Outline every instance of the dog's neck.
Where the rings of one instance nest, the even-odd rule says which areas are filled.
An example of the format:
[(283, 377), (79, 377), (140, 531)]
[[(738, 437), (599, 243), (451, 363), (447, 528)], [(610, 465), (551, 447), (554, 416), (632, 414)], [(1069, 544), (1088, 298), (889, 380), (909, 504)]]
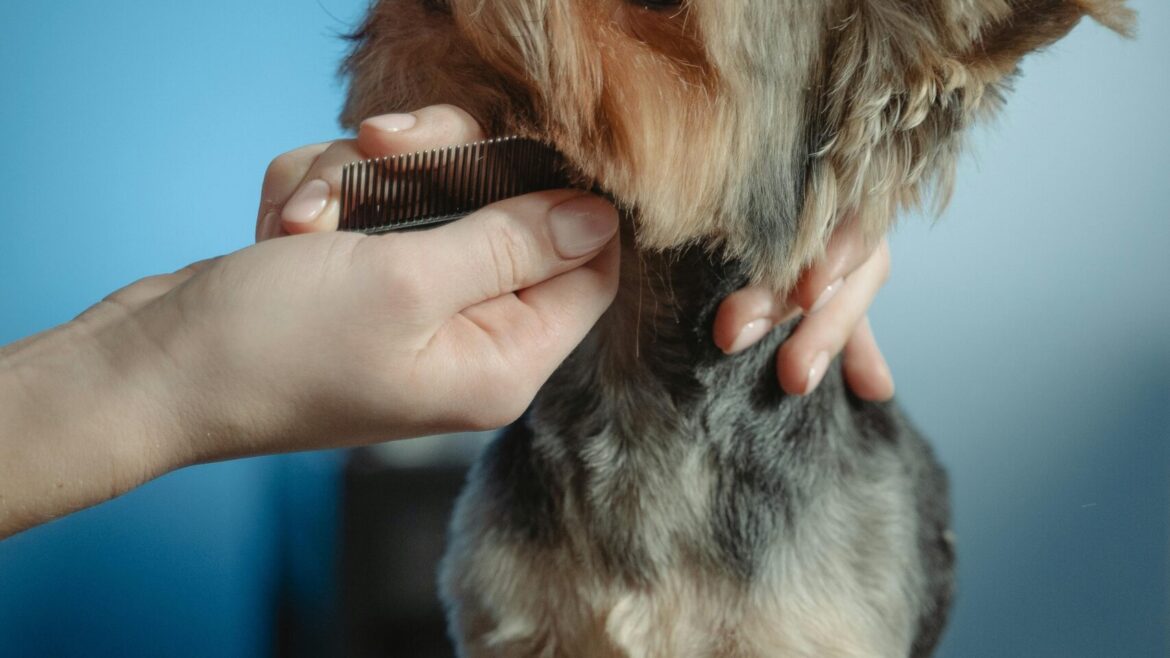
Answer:
[(753, 350), (730, 358), (715, 346), (711, 329), (719, 303), (729, 294), (747, 284), (743, 266), (698, 247), (670, 253), (654, 253), (635, 249), (631, 234), (623, 236), (622, 274), (617, 299), (582, 345), (565, 362), (539, 396), (532, 416), (539, 430), (564, 435), (589, 436), (606, 430), (630, 437), (677, 432), (696, 408), (716, 398), (738, 405), (742, 413), (758, 413), (758, 402), (772, 407), (786, 399), (776, 382), (774, 351), (792, 327), (780, 328)]
[[(652, 254), (624, 247), (619, 296), (583, 344), (558, 369), (540, 393), (524, 427), (525, 447), (507, 444), (535, 466), (529, 471), (508, 470), (505, 478), (519, 483), (517, 496), (531, 495), (540, 505), (518, 522), (537, 537), (548, 528), (532, 522), (544, 513), (582, 519), (576, 539), (614, 573), (634, 583), (648, 582), (677, 550), (699, 550), (699, 560), (728, 565), (739, 577), (748, 578), (759, 565), (758, 534), (752, 528), (776, 528), (787, 511), (811, 497), (817, 480), (806, 473), (833, 473), (850, 458), (849, 434), (831, 430), (842, 423), (847, 397), (840, 374), (832, 370), (812, 396), (785, 396), (776, 379), (775, 353), (796, 322), (778, 328), (756, 346), (732, 357), (721, 353), (712, 340), (713, 320), (721, 300), (747, 282), (743, 267), (696, 248), (673, 254)], [(719, 554), (702, 556), (703, 547), (679, 547), (672, 538), (677, 529), (705, 515), (709, 503), (729, 511), (714, 515), (731, 525), (715, 526)], [(714, 471), (728, 474), (722, 489), (715, 490)], [(727, 484), (743, 481), (746, 489)]]

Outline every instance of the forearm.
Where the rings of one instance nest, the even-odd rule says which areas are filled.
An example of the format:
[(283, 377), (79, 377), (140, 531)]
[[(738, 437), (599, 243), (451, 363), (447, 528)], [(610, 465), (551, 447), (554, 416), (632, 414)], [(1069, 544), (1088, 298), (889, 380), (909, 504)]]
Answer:
[(168, 433), (165, 427), (169, 413), (160, 402), (163, 395), (137, 365), (141, 360), (103, 346), (100, 336), (82, 323), (74, 322), (38, 335), (0, 351), (0, 538), (121, 494), (175, 466), (170, 449), (163, 449)]

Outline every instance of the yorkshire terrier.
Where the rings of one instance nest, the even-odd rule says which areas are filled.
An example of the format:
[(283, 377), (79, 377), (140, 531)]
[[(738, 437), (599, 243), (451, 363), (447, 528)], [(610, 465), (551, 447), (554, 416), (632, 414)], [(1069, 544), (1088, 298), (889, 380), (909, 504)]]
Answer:
[(625, 215), (622, 281), (617, 300), (596, 328), (542, 390), (526, 419), (506, 430), (482, 455), (457, 506), (440, 580), (453, 638), (462, 656), (619, 657), (922, 657), (931, 655), (944, 626), (954, 587), (946, 477), (929, 448), (895, 405), (863, 402), (851, 395), (836, 371), (809, 397), (784, 396), (776, 385), (772, 354), (792, 327), (779, 330), (753, 350), (728, 358), (710, 340), (716, 303), (749, 280), (785, 291), (823, 251), (829, 234), (843, 221), (856, 221), (871, 240), (885, 234), (899, 211), (933, 196), (943, 206), (967, 126), (999, 109), (1022, 57), (1063, 37), (1085, 15), (1124, 33), (1134, 18), (1122, 0), (379, 0), (360, 30), (345, 67), (351, 86), (342, 122), (441, 102), (467, 109), (490, 134), (534, 136), (556, 146), (578, 172), (614, 197)]

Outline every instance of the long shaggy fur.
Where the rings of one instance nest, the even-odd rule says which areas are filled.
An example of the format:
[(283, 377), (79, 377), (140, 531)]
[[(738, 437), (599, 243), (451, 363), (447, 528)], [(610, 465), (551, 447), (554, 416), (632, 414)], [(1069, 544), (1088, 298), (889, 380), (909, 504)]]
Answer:
[(628, 208), (638, 208), (638, 243), (649, 250), (703, 244), (749, 264), (754, 279), (782, 290), (792, 284), (800, 270), (818, 257), (837, 222), (857, 214), (870, 236), (883, 235), (900, 208), (918, 203), (934, 185), (939, 198), (946, 200), (962, 133), (973, 119), (997, 109), (1021, 57), (1062, 37), (1086, 14), (1119, 31), (1129, 31), (1133, 17), (1121, 0), (785, 0), (730, 2), (692, 1), (674, 10), (650, 10), (625, 0), (381, 0), (359, 33), (359, 46), (345, 65), (352, 84), (342, 123), (352, 126), (366, 116), (442, 102), (460, 104), (495, 133), (517, 133), (549, 139)]
[(953, 564), (944, 478), (929, 449), (895, 407), (858, 402), (833, 372), (815, 396), (797, 399), (776, 393), (770, 356), (784, 332), (747, 354), (728, 359), (709, 345), (716, 300), (749, 280), (784, 290), (822, 253), (829, 235), (842, 221), (857, 221), (874, 240), (888, 230), (899, 212), (932, 194), (944, 205), (966, 127), (999, 108), (1022, 56), (1062, 38), (1084, 15), (1124, 33), (1134, 18), (1119, 0), (687, 0), (381, 0), (373, 6), (345, 66), (351, 87), (342, 122), (444, 102), (464, 107), (492, 134), (519, 133), (556, 144), (580, 173), (611, 193), (628, 216), (621, 290), (613, 308), (540, 394), (529, 418), (502, 435), (477, 465), (456, 513), (442, 582), (457, 646), (467, 656), (928, 656), (937, 642), (951, 597)]

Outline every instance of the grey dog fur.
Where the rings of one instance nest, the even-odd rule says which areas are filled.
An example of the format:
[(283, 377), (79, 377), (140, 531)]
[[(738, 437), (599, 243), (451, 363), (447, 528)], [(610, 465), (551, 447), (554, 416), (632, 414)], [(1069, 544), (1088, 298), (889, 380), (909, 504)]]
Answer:
[[(948, 531), (949, 516), (946, 478), (925, 442), (895, 405), (865, 402), (851, 395), (835, 368), (813, 396), (787, 396), (777, 387), (773, 353), (792, 329), (791, 323), (745, 354), (727, 357), (714, 347), (710, 333), (716, 302), (746, 282), (743, 270), (694, 249), (670, 257), (628, 253), (626, 267), (642, 279), (641, 303), (619, 303), (544, 387), (528, 417), (504, 432), (481, 457), (458, 504), (442, 578), (444, 596), (453, 613), (453, 631), (467, 655), (579, 656), (554, 630), (518, 643), (479, 643), (476, 630), (502, 622), (498, 609), (485, 614), (481, 578), (502, 577), (483, 550), (485, 545), (572, 569), (596, 570), (596, 577), (634, 591), (654, 590), (669, 571), (680, 567), (722, 582), (748, 596), (777, 545), (813, 537), (818, 544), (800, 548), (797, 553), (819, 553), (844, 577), (863, 583), (896, 579), (899, 595), (889, 600), (894, 607), (908, 606), (913, 627), (909, 647), (870, 647), (868, 655), (929, 656), (938, 640), (952, 598), (954, 557)], [(874, 617), (901, 620), (907, 612), (874, 605)], [(637, 341), (610, 340), (611, 333), (636, 326)], [(641, 311), (649, 297), (657, 299), (657, 313)], [(816, 523), (815, 532), (797, 532), (806, 523)]]

